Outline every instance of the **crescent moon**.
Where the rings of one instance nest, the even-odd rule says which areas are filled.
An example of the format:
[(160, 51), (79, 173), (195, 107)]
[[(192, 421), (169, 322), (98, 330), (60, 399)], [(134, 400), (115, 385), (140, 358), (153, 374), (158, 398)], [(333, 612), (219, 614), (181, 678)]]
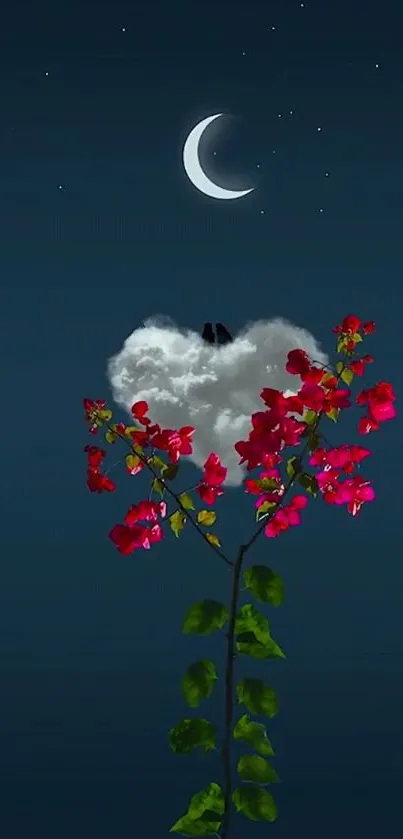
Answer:
[(202, 168), (199, 158), (199, 145), (204, 132), (209, 124), (224, 115), (220, 113), (207, 117), (198, 123), (190, 132), (185, 142), (183, 149), (183, 163), (185, 171), (189, 179), (196, 188), (207, 196), (218, 199), (229, 200), (240, 198), (252, 192), (253, 188), (240, 191), (229, 190), (219, 186), (213, 181), (209, 179)]

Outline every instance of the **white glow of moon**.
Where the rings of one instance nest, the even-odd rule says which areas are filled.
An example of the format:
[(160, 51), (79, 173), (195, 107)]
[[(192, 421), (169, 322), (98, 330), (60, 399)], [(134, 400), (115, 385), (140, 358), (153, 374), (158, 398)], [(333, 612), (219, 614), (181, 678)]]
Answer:
[(200, 191), (206, 195), (213, 198), (226, 200), (240, 198), (252, 192), (253, 188), (240, 191), (229, 190), (219, 186), (212, 181), (205, 173), (201, 165), (199, 158), (199, 145), (204, 132), (209, 125), (224, 114), (215, 114), (204, 119), (197, 124), (190, 132), (185, 142), (183, 150), (183, 163), (187, 176), (195, 187)]

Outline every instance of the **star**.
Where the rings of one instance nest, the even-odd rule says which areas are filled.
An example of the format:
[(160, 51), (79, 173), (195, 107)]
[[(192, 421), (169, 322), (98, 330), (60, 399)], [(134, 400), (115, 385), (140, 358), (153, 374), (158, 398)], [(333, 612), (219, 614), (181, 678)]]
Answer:
[(276, 27), (274, 26), (272, 26), (271, 29), (271, 31), (275, 31)]
[(47, 71), (45, 71), (45, 76), (49, 76), (49, 72)]
[(260, 210), (260, 214), (264, 214), (266, 212), (264, 210)]
[(379, 64), (377, 62), (375, 65), (375, 69), (378, 69), (379, 68)]
[(242, 54), (244, 57), (246, 55), (246, 51), (245, 50)]
[(319, 208), (319, 213), (323, 213), (323, 208)]
[(62, 190), (64, 188), (62, 184), (59, 184), (58, 187), (59, 190)]
[(121, 31), (124, 32), (126, 32), (126, 27), (121, 27)]
[(320, 128), (319, 126), (317, 129), (317, 132), (321, 132), (322, 130), (321, 126)]
[(331, 172), (327, 171), (323, 174), (325, 174), (325, 177), (329, 177), (330, 173)]

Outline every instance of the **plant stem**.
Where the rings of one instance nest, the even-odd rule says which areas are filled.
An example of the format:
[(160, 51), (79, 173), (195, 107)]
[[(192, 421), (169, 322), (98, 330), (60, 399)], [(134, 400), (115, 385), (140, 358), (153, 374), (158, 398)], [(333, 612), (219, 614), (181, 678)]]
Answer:
[(228, 839), (229, 834), (232, 790), (231, 759), (231, 750), (233, 707), (233, 693), (235, 653), (235, 627), (239, 595), (239, 580), (245, 551), (245, 547), (241, 545), (239, 549), (238, 554), (232, 574), (232, 585), (229, 628), (227, 635), (227, 655), (225, 679), (225, 723), (222, 756), (224, 771), (224, 819), (222, 827), (221, 839)]
[[(232, 742), (233, 700), (234, 676), (234, 667), (236, 658), (235, 645), (235, 634), (236, 618), (238, 609), (240, 576), (244, 558), (268, 523), (283, 505), (285, 499), (302, 472), (302, 464), (309, 447), (309, 439), (305, 445), (300, 458), (300, 468), (289, 480), (278, 505), (272, 509), (246, 544), (240, 546), (232, 573), (232, 590), (231, 594), (229, 628), (227, 635), (227, 655), (225, 677), (225, 722), (222, 752), (224, 783), (224, 816), (221, 830), (220, 839), (228, 839), (229, 835), (232, 798), (231, 742)], [(319, 412), (317, 419), (311, 428), (311, 432), (317, 431), (323, 412)]]

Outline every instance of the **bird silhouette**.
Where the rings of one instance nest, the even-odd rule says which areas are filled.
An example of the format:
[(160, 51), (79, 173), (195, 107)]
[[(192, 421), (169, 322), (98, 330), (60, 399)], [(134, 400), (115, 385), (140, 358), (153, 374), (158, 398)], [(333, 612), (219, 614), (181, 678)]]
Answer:
[(224, 345), (233, 341), (233, 339), (231, 335), (226, 328), (222, 323), (218, 322), (216, 324), (217, 344)]
[(210, 344), (214, 344), (215, 342), (215, 335), (212, 326), (211, 322), (208, 322), (204, 324), (204, 325), (201, 337), (206, 342)]

